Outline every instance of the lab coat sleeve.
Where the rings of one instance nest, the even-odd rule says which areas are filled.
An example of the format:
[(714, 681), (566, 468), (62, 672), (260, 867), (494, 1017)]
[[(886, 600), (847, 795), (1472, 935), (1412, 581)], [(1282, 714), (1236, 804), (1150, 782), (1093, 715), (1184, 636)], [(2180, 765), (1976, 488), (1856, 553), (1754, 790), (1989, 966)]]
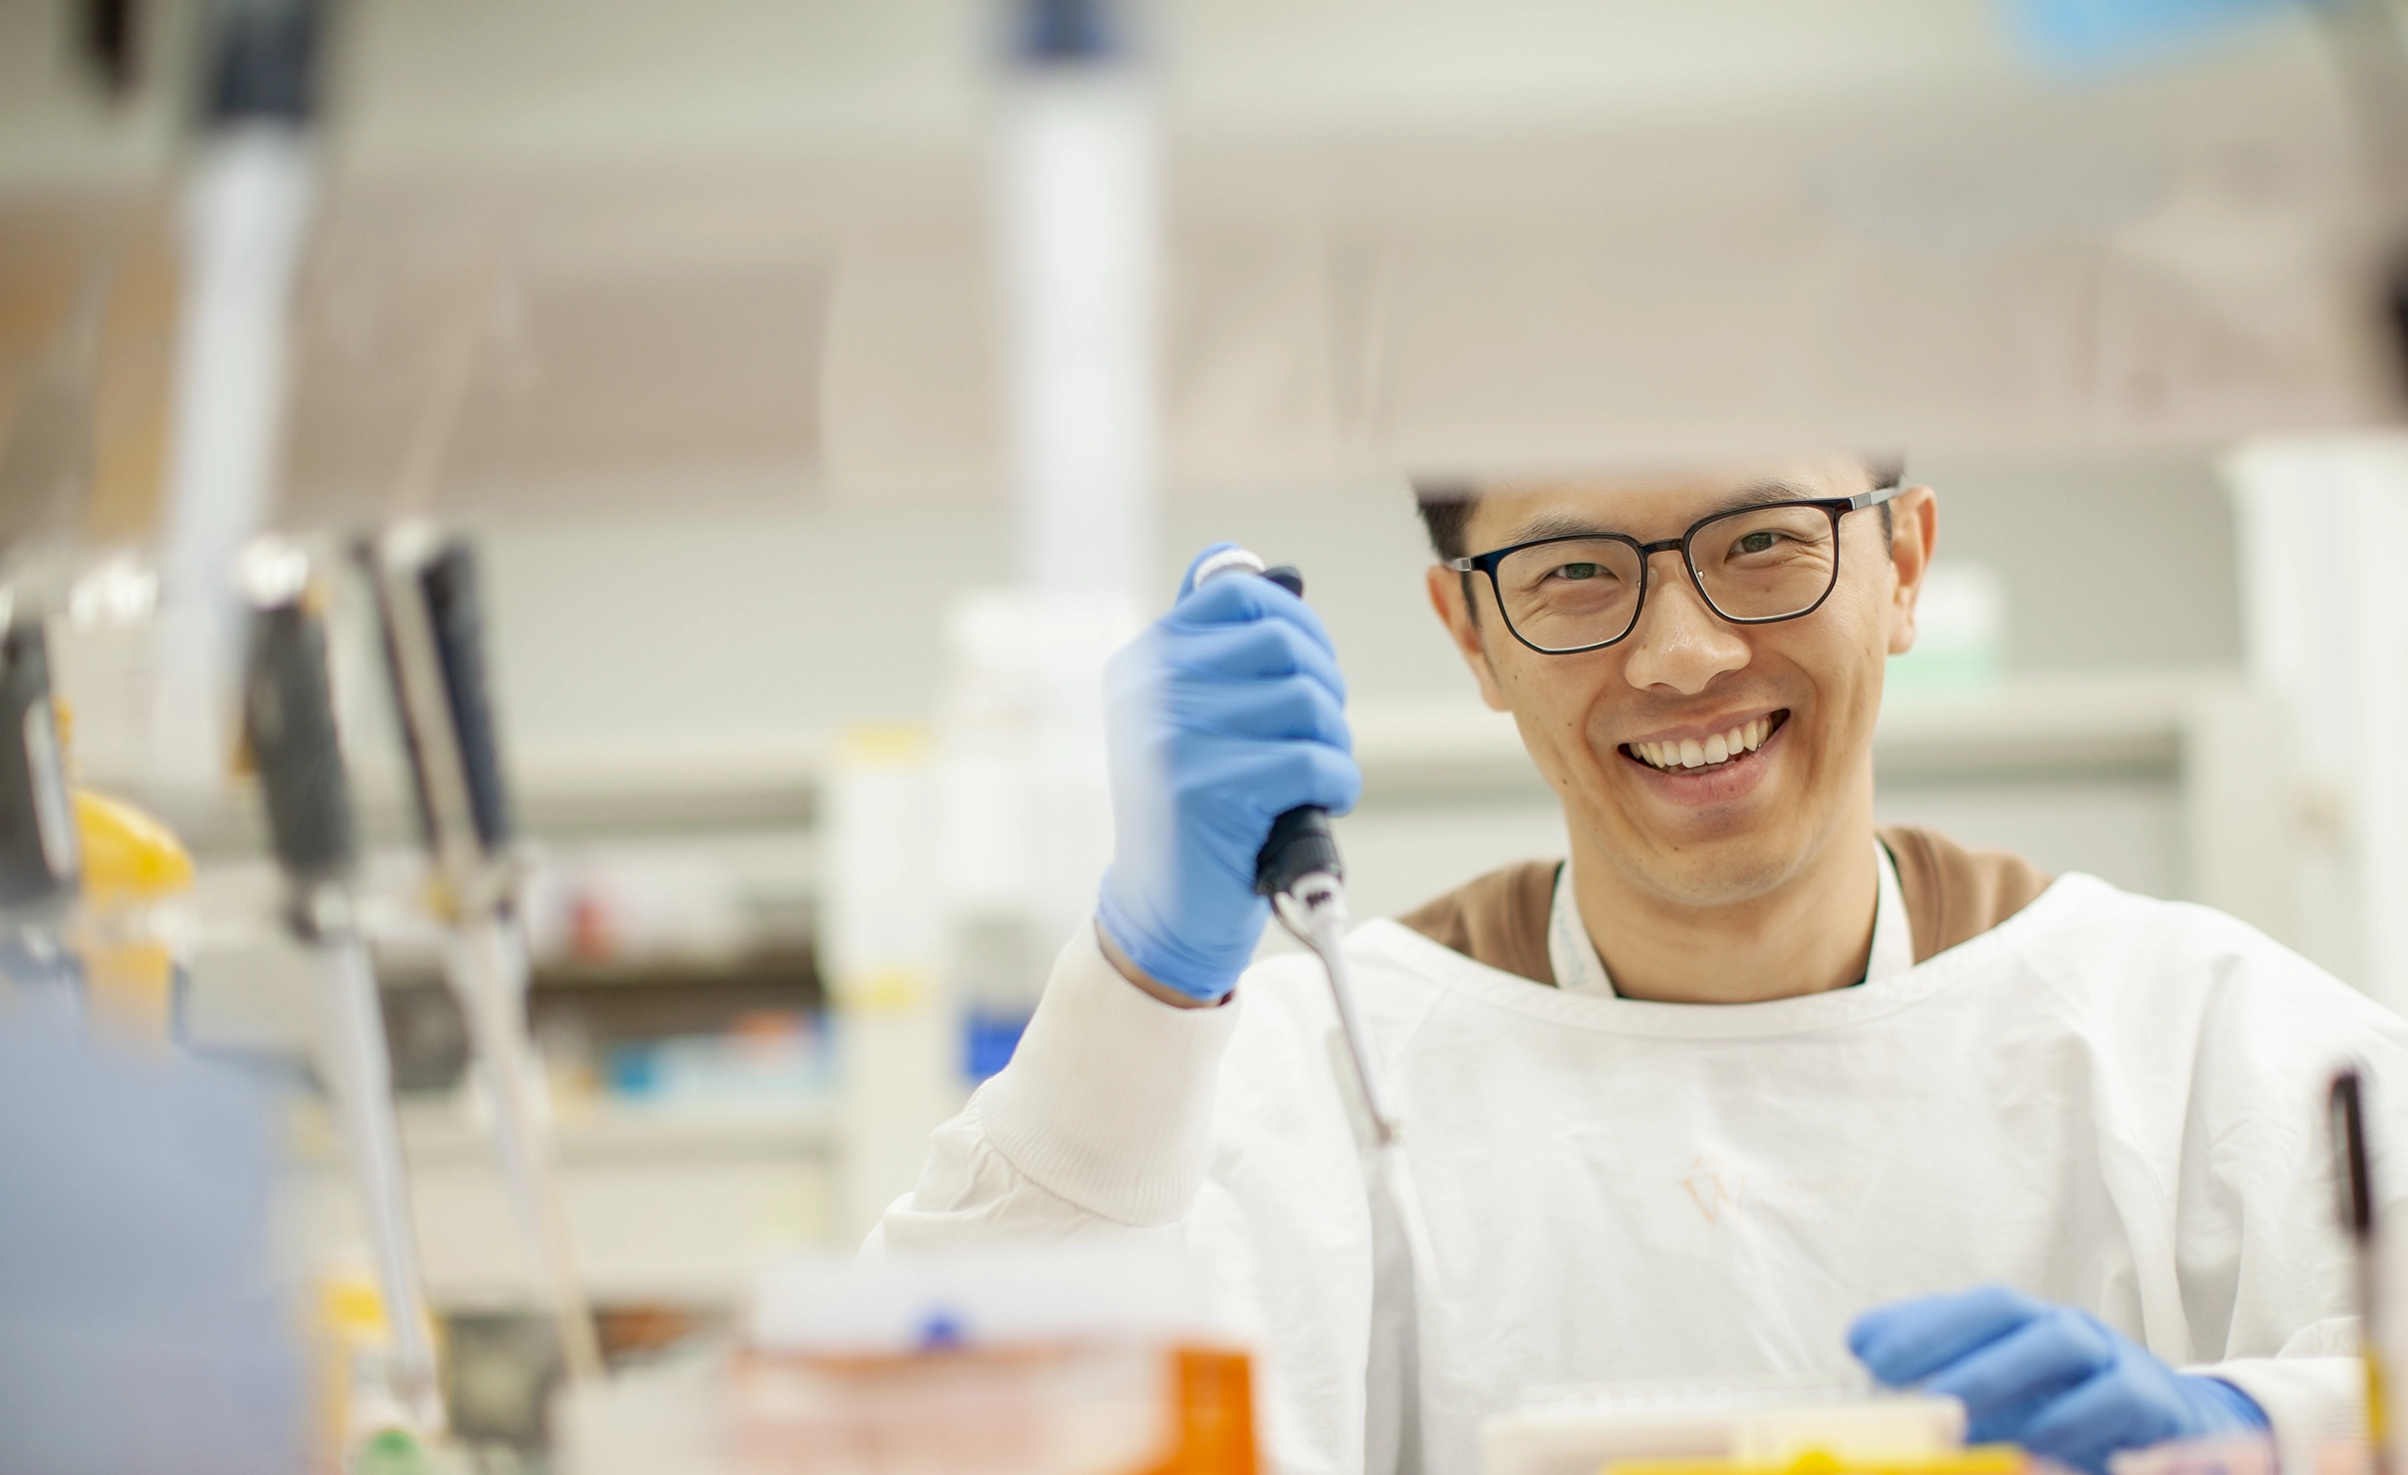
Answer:
[(987, 1241), (1089, 1230), (1108, 1237), (1177, 1237), (1212, 1164), (1216, 1080), (1241, 1007), (1235, 997), (1217, 1008), (1181, 1009), (1161, 1003), (1132, 986), (1105, 960), (1091, 927), (1084, 927), (1059, 954), (1040, 1004), (1011, 1061), (936, 1133), (929, 1162), (915, 1191), (888, 1209), (870, 1248), (939, 1249)]
[(2364, 1375), (2362, 1363), (2354, 1356), (2287, 1356), (2237, 1359), (2193, 1370), (2235, 1385), (2255, 1401), (2267, 1415), (2286, 1471), (2311, 1472), (2318, 1468), (2315, 1449), (2329, 1442), (2364, 1438)]

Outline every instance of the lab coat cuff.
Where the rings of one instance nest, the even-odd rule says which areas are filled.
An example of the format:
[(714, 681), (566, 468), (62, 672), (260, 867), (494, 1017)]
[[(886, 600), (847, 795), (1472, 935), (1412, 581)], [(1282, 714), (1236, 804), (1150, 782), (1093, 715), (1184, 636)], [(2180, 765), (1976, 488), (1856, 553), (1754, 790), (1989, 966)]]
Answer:
[(2239, 1359), (2184, 1370), (2232, 1384), (2255, 1401), (2268, 1417), (2284, 1470), (2291, 1475), (2314, 1475), (2317, 1448), (2342, 1440), (2364, 1439), (2364, 1373), (2356, 1357), (2295, 1357)]
[(1211, 1164), (1214, 1101), (1219, 1067), (1236, 1024), (1238, 1004), (1234, 996), (1217, 1007), (1181, 1009), (1151, 998), (1119, 974), (1104, 956), (1091, 926), (1083, 926), (1058, 956), (1042, 999), (1009, 1064), (977, 1092), (971, 1107), (990, 1146), (1030, 1180), (1090, 1213), (1135, 1226), (1165, 1225), (1187, 1214)]

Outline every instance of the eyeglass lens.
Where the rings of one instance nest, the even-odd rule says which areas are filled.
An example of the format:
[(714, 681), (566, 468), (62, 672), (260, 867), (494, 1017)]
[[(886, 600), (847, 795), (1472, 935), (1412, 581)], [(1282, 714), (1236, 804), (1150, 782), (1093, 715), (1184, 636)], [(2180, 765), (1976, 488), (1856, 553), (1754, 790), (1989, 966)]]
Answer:
[[(1698, 527), (1687, 549), (1698, 583), (1715, 610), (1727, 618), (1748, 621), (1776, 619), (1803, 613), (1822, 600), (1836, 579), (1837, 553), (1832, 516), (1818, 506), (1778, 506), (1737, 511)], [(1514, 551), (1496, 565), (1495, 580), (1503, 612), (1520, 637), (1545, 650), (1570, 650), (1607, 643), (1625, 636), (1635, 621), (1644, 574), (1636, 547), (1613, 538), (1557, 540)]]

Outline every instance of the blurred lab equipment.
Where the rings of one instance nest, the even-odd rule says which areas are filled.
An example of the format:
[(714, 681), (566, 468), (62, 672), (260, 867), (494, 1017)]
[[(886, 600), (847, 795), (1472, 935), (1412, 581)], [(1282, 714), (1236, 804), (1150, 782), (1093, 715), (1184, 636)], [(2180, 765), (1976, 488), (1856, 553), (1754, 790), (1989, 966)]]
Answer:
[(1132, 6), (1109, 0), (1017, 0), (998, 9), (1004, 31), (992, 181), (999, 304), (1004, 331), (1005, 464), (1016, 512), (1010, 588), (973, 591), (956, 600), (945, 620), (950, 667), (938, 735), (944, 970), (959, 1025), (962, 1074), (974, 1085), (1007, 1062), (1034, 1006), (1054, 947), (1092, 911), (1094, 878), (1112, 854), (1098, 677), (1110, 652), (1135, 630), (1153, 548), (1158, 480), (1158, 308), (1161, 238), (1155, 101)]
[(736, 1348), (670, 1359), (597, 1386), (567, 1389), (561, 1401), (559, 1467), (568, 1475), (626, 1475), (671, 1468), (721, 1475), (877, 1475), (940, 1469), (959, 1475), (1250, 1475), (1258, 1468), (1251, 1359), (1214, 1320), (1198, 1268), (1183, 1257), (1121, 1246), (1078, 1245), (779, 1264), (760, 1277)]
[(295, 543), (273, 537), (255, 542), (244, 554), (241, 585), (254, 613), (244, 706), (248, 746), (259, 771), (274, 853), (288, 885), (285, 922), (310, 953), (318, 974), (313, 992), (320, 1019), (320, 1062), (363, 1210), (391, 1344), (389, 1384), (405, 1438), (437, 1439), (445, 1425), (404, 1162), (391, 1093), (389, 1059), (378, 995), (354, 888), (359, 842), (327, 670), (327, 638), (311, 556)]
[(200, 130), (183, 201), (183, 269), (160, 557), (163, 600), (155, 633), (151, 746), (154, 780), (173, 786), (213, 786), (225, 772), (224, 698), (240, 647), (239, 609), (226, 575), (267, 510), (284, 437), (292, 296), (314, 193), (311, 129), (317, 114), (319, 61), (331, 6), (323, 0), (208, 0), (198, 15)]
[(931, 841), (936, 834), (935, 777), (927, 735), (915, 727), (862, 727), (844, 735), (827, 778), (826, 894), (820, 948), (839, 1056), (847, 1150), (838, 1231), (856, 1237), (917, 1180), (930, 1131), (958, 1106), (965, 1091), (955, 1066), (956, 1022), (938, 993), (943, 903)]
[[(1487, 1419), (1481, 1430), (1481, 1475), (1587, 1475), (1641, 1462), (1697, 1461), (1697, 1469), (1779, 1471), (1818, 1453), (1831, 1463), (1823, 1468), (1854, 1471), (1926, 1464), (1980, 1451), (1967, 1451), (1965, 1409), (1953, 1398), (1884, 1392), (1860, 1375), (1805, 1374), (1530, 1388), (1516, 1407)], [(2000, 1475), (2023, 1467), (2019, 1456)]]
[(548, 1127), (548, 1100), (527, 1029), (528, 958), (516, 902), (522, 866), (511, 848), (516, 835), (486, 672), (484, 616), (473, 551), (467, 542), (412, 523), (389, 531), (361, 550), (374, 582), (395, 711), (402, 724), (423, 835), (432, 863), (433, 903), (449, 931), (445, 971), (461, 1004), (494, 1117), (501, 1161), (557, 1325), (565, 1368), (575, 1378), (599, 1378), (603, 1370), (590, 1309), (577, 1279)]
[(62, 702), (55, 711), (83, 865), (73, 942), (79, 959), (87, 1009), (94, 1023), (127, 1038), (159, 1042), (182, 1041), (195, 874), (192, 855), (175, 832), (157, 816), (135, 804), (75, 783), (72, 712)]
[(94, 1022), (132, 1038), (169, 1041), (182, 1038), (187, 917), (194, 877), (192, 858), (177, 836), (154, 816), (129, 803), (79, 787), (72, 795), (84, 864), (77, 941), (87, 1007)]
[(935, 755), (937, 866), (944, 914), (943, 969), (950, 1001), (959, 1014), (962, 1074), (974, 1086), (1007, 1063), (1036, 1005), (1056, 947), (1093, 912), (1095, 876), (1111, 856), (1111, 794), (1105, 778), (1098, 674), (1112, 651), (1141, 628), (1129, 606), (1093, 607), (1035, 589), (977, 590), (956, 600), (944, 619), (948, 669), (939, 707)]
[(0, 937), (0, 984), (39, 996), (51, 1011), (77, 1015), (125, 1037), (163, 1042), (177, 1035), (182, 967), (182, 916), (193, 881), (192, 858), (172, 831), (138, 806), (74, 785), (69, 757), (70, 727), (65, 709), (52, 695), (46, 629), (37, 615), (19, 610), (0, 639), (0, 762), (8, 774), (0, 798), (0, 909), (11, 919)]
[(2360, 1355), (2364, 1370), (2365, 1436), (2375, 1475), (2386, 1475), (2398, 1467), (2389, 1384), (2389, 1366), (2384, 1343), (2390, 1323), (2367, 1118), (2367, 1086), (2361, 1072), (2351, 1067), (2335, 1075), (2329, 1098), (2330, 1125), (2342, 1229), (2352, 1243), (2357, 1289)]
[(0, 635), (0, 980), (48, 1014), (80, 1015), (79, 971), (64, 933), (81, 876), (82, 859), (52, 696), (47, 644), (39, 620), (16, 613), (0, 609), (6, 628)]
[(738, 1018), (728, 1030), (718, 1033), (673, 1036), (614, 1045), (607, 1053), (607, 1083), (615, 1099), (624, 1104), (703, 1109), (787, 1104), (815, 1100), (828, 1092), (831, 1071), (828, 1031), (814, 1015), (765, 1011)]
[(299, 1470), (303, 1444), (302, 1368), (272, 1274), (271, 1190), (275, 1159), (266, 1104), (232, 1075), (181, 1053), (137, 1050), (22, 1010), (0, 1009), (0, 1327), (0, 1467), (14, 1475), (83, 1475), (172, 1469), (190, 1475), (248, 1475)]
[(2284, 762), (2282, 795), (2300, 842), (2297, 866), (2275, 879), (2298, 918), (2296, 945), (2315, 961), (2395, 1010), (2408, 1007), (2408, 930), (2397, 925), (2399, 897), (2408, 894), (2408, 785), (2396, 760), (2368, 761), (2368, 734), (2386, 743), (2402, 729), (2396, 715), (2408, 709), (2408, 601), (2394, 554), (2408, 535), (2408, 436), (2379, 434), (2268, 438), (2244, 444), (2223, 462), (2235, 509), (2244, 653), (2251, 680), (2281, 700), (2289, 720), (2270, 740)]
[(1110, 0), (1024, 0), (1013, 6), (1010, 66), (1003, 99), (998, 209), (1008, 353), (1006, 385), (1013, 487), (1019, 500), (1020, 570), (1032, 587), (1056, 598), (1111, 601), (1135, 598), (1151, 546), (1156, 479), (1157, 281), (1161, 249), (1152, 103), (1135, 51), (1133, 7)]

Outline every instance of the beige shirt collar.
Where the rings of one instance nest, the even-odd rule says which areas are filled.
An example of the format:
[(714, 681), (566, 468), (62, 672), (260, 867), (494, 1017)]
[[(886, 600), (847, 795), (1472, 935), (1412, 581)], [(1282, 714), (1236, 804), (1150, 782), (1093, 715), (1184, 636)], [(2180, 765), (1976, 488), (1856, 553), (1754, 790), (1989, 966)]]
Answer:
[[(1548, 944), (1550, 962), (1557, 985), (1565, 991), (1599, 997), (1618, 996), (1589, 932), (1580, 921), (1569, 859), (1558, 870), (1549, 919)], [(1895, 862), (1887, 848), (1876, 838), (1874, 848), (1877, 867), (1877, 898), (1872, 944), (1864, 981), (1870, 983), (1906, 972), (1914, 966), (1913, 941)]]

